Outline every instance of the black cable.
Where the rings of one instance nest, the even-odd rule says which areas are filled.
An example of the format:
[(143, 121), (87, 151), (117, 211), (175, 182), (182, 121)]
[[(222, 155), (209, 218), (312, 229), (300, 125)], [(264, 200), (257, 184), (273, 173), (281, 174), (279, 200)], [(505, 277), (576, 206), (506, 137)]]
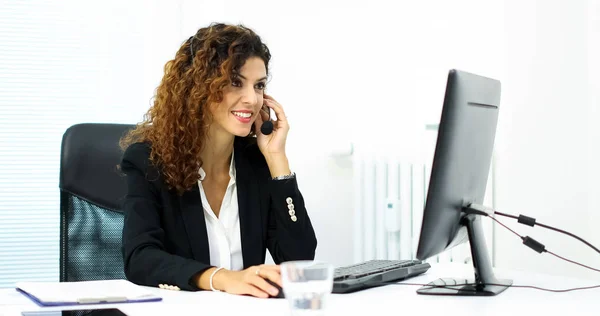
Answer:
[(552, 289), (544, 288), (536, 286), (528, 285), (510, 285), (489, 283), (483, 284), (478, 284), (472, 283), (456, 285), (435, 285), (431, 284), (411, 283), (385, 282), (382, 284), (397, 285), (425, 286), (432, 288), (444, 288), (463, 291), (466, 292), (468, 291), (472, 292), (476, 292), (476, 290), (470, 289), (460, 289), (455, 287), (462, 286), (472, 286), (474, 287), (483, 285), (498, 286), (533, 289), (551, 292), (559, 293), (591, 289), (600, 288), (600, 285), (573, 288), (563, 289)]
[(496, 219), (492, 216), (488, 216), (494, 221), (510, 231), (517, 236), (522, 239), (523, 243), (524, 244), (539, 253), (547, 252), (544, 245), (538, 242), (534, 239), (528, 236), (523, 237), (523, 236), (519, 234), (504, 224)]
[(519, 223), (530, 226), (538, 225), (538, 226), (558, 232), (569, 236), (574, 238), (580, 241), (596, 251), (596, 252), (600, 253), (600, 250), (582, 238), (569, 232), (547, 225), (537, 222), (536, 222), (535, 218), (528, 217), (524, 215), (517, 216), (505, 213), (494, 211), (494, 214), (511, 218), (517, 219)]
[[(382, 284), (408, 285), (423, 286), (434, 288), (444, 288), (463, 291), (469, 291), (476, 292), (476, 290), (468, 289), (458, 289), (455, 287), (470, 286), (477, 287), (482, 285), (499, 286), (521, 288), (526, 288), (559, 293), (581, 290), (600, 288), (600, 285), (563, 289), (550, 289), (529, 285), (512, 285), (489, 283), (481, 284), (469, 283), (454, 285), (439, 285), (431, 284), (409, 283), (385, 282)], [(492, 216), (488, 216), (493, 220), (522, 239), (524, 244), (540, 253), (546, 252), (560, 259), (592, 270), (600, 273), (600, 270), (580, 263), (563, 257), (545, 249), (544, 245), (527, 236), (524, 237), (507, 226)]]
[[(445, 288), (457, 290), (458, 286), (471, 286), (475, 287), (483, 285), (499, 286), (521, 288), (526, 288), (552, 292), (567, 292), (581, 290), (600, 288), (600, 285), (563, 289), (550, 289), (529, 285), (512, 285), (488, 283), (484, 284), (477, 284), (473, 283), (469, 284), (451, 285), (419, 284), (421, 283), (400, 283), (391, 281), (393, 282), (384, 282), (379, 284), (404, 285), (424, 286), (434, 288)], [(545, 246), (529, 236), (523, 236), (507, 226), (498, 220), (493, 216), (488, 216), (495, 222), (508, 230), (523, 240), (523, 244), (540, 253), (546, 252), (560, 259), (589, 269), (600, 273), (600, 270), (563, 257), (545, 249)], [(520, 223), (526, 224), (531, 226), (535, 225), (535, 219), (521, 215), (520, 218), (513, 215), (497, 212), (493, 212), (496, 214), (507, 217), (518, 219)], [(599, 252), (598, 249), (593, 246), (586, 241), (571, 233), (546, 225), (537, 222), (537, 225), (569, 235), (583, 242), (595, 250)], [(471, 289), (458, 289), (461, 291), (476, 291)]]
[(519, 234), (501, 222), (494, 218), (495, 217), (490, 216), (491, 219), (513, 233), (514, 234), (518, 236), (518, 237), (522, 239), (523, 237)]
[(546, 250), (544, 245), (538, 242), (532, 238), (528, 236), (523, 237), (519, 234), (505, 225), (494, 217), (493, 216), (489, 216), (492, 220), (509, 230), (523, 240), (523, 243), (527, 246), (540, 253), (546, 252), (558, 258), (563, 260), (589, 269), (600, 273), (600, 270), (580, 263), (573, 260), (568, 259), (554, 253), (548, 250)]
[(595, 268), (590, 267), (586, 265), (579, 263), (569, 259), (567, 259), (554, 253), (550, 251), (545, 251), (552, 255), (558, 258), (574, 264), (590, 269), (595, 271), (600, 272), (600, 270)]

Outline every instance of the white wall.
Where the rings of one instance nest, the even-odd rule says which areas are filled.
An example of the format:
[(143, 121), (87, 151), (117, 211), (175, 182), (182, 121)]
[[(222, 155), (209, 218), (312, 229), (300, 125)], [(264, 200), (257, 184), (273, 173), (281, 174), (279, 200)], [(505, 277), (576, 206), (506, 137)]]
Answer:
[[(600, 182), (596, 179), (600, 179), (600, 140), (600, 124), (597, 123), (600, 116), (600, 31), (600, 1), (588, 0), (587, 17), (588, 26), (587, 30), (588, 46), (588, 51), (587, 55), (588, 63), (588, 107), (590, 114), (587, 118), (587, 122), (590, 129), (589, 140), (590, 154), (588, 162), (589, 171), (588, 184), (589, 195), (588, 197), (589, 203), (592, 207), (589, 211), (589, 225), (592, 226), (590, 233), (595, 241), (594, 244), (598, 245), (600, 237), (594, 224), (600, 223), (600, 212), (597, 211), (600, 204)], [(595, 254), (591, 252), (591, 257)]]
[[(497, 205), (500, 211), (536, 217), (539, 222), (558, 227), (579, 235), (596, 245), (600, 245), (598, 206), (598, 126), (598, 66), (599, 12), (597, 1), (554, 1), (508, 1), (505, 6), (506, 48), (504, 81), (498, 145), (498, 160)], [(550, 273), (600, 278), (598, 274), (559, 260), (547, 254), (540, 255), (521, 245), (518, 238), (505, 230), (497, 229), (496, 265), (501, 266)], [(580, 243), (557, 233), (545, 231), (538, 227), (531, 229), (504, 218), (504, 222), (545, 244), (547, 249), (571, 259), (600, 268), (600, 256)]]

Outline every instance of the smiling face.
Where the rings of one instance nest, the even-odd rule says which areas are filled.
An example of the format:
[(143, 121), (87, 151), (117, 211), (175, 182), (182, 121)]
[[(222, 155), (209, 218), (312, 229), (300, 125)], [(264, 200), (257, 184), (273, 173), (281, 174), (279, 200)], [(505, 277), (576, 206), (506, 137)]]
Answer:
[(240, 69), (239, 73), (232, 78), (232, 84), (224, 89), (222, 101), (214, 106), (211, 110), (214, 119), (210, 129), (228, 133), (235, 136), (245, 137), (251, 132), (253, 124), (257, 117), (263, 104), (263, 92), (266, 86), (267, 77), (265, 64), (262, 59), (255, 57), (250, 57)]

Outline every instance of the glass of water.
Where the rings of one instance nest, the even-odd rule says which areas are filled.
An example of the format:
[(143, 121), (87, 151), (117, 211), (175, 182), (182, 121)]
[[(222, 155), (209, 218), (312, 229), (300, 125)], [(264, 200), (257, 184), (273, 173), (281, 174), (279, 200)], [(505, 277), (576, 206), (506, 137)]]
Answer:
[(283, 290), (291, 310), (291, 315), (296, 316), (305, 315), (310, 316), (325, 315), (327, 300), (333, 288), (333, 280), (334, 268), (331, 264), (315, 261), (289, 261), (281, 264), (281, 270)]

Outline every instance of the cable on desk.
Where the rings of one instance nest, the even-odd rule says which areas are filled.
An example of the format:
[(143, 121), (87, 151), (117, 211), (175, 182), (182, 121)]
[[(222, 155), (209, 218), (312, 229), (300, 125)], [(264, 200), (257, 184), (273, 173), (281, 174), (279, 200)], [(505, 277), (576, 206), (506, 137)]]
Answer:
[[(568, 259), (546, 249), (544, 245), (536, 240), (528, 236), (523, 236), (518, 233), (498, 220), (493, 216), (489, 215), (489, 213), (481, 212), (475, 209), (470, 209), (472, 213), (489, 217), (495, 222), (508, 230), (520, 238), (523, 242), (523, 244), (529, 247), (538, 253), (542, 253), (546, 252), (560, 259), (600, 273), (600, 270), (575, 261)], [(582, 242), (596, 251), (600, 253), (598, 249), (583, 239), (571, 233), (565, 231), (545, 224), (537, 223), (535, 219), (527, 216), (521, 215), (518, 217), (510, 214), (494, 211), (494, 214), (515, 219), (520, 223), (531, 226), (536, 225), (568, 235)], [(483, 285), (512, 287), (517, 288), (526, 288), (559, 293), (581, 290), (600, 288), (600, 285), (563, 289), (549, 289), (531, 285), (509, 285), (501, 284), (487, 283)], [(448, 285), (422, 284), (418, 283), (400, 283), (392, 281), (390, 282), (384, 282), (378, 284), (403, 285), (425, 286), (433, 288), (447, 288), (456, 290), (456, 286), (481, 286), (481, 284), (471, 283), (472, 284)], [(465, 289), (460, 289), (460, 291), (471, 291), (475, 292), (475, 290)]]
[[(493, 216), (488, 216), (494, 221), (508, 230), (520, 238), (524, 244), (539, 253), (546, 252), (558, 258), (563, 260), (589, 269), (600, 273), (600, 270), (563, 257), (545, 249), (545, 246), (529, 236), (523, 236), (507, 226), (498, 220)], [(573, 291), (600, 288), (600, 285), (573, 288), (563, 289), (551, 289), (530, 285), (510, 285), (490, 283), (483, 284), (485, 285), (513, 287), (516, 288), (526, 288), (558, 293), (570, 292)], [(457, 290), (458, 286), (480, 286), (482, 284), (470, 283), (455, 285), (438, 285), (432, 284), (410, 283), (385, 282), (382, 284), (425, 286), (433, 288), (445, 288)], [(475, 292), (475, 290), (461, 288), (460, 291), (470, 291)]]
[[(510, 287), (521, 288), (525, 288), (538, 290), (559, 293), (569, 292), (573, 291), (600, 288), (600, 285), (573, 288), (563, 289), (551, 289), (530, 285), (509, 285), (501, 284), (487, 283), (483, 285), (498, 286)], [(381, 284), (398, 285), (423, 286), (426, 286), (432, 288), (445, 288), (450, 289), (457, 290), (457, 286), (481, 286), (481, 284), (470, 283), (466, 284), (454, 285), (439, 285), (419, 283), (401, 283), (389, 281)], [(472, 292), (476, 292), (475, 290), (467, 289), (458, 289), (461, 291)]]
[[(518, 233), (498, 220), (493, 216), (488, 216), (495, 222), (508, 230), (520, 238), (524, 244), (539, 253), (546, 252), (560, 259), (600, 273), (600, 270), (572, 260), (565, 258), (546, 249), (544, 245), (529, 236), (523, 236)], [(517, 288), (526, 288), (558, 293), (570, 292), (573, 291), (600, 288), (600, 285), (563, 289), (551, 289), (530, 285), (509, 285), (501, 284), (487, 283), (483, 285), (512, 287)], [(400, 283), (392, 281), (390, 282), (384, 282), (379, 284), (402, 285), (427, 286), (433, 288), (446, 288), (456, 290), (456, 286), (481, 286), (481, 284), (471, 283), (456, 285), (442, 285), (413, 283)], [(537, 225), (564, 233), (580, 240), (588, 245), (598, 251), (595, 247), (588, 243), (584, 240), (570, 233), (545, 225), (539, 223)], [(527, 217), (520, 221), (529, 224), (534, 223), (535, 219)], [(497, 212), (494, 213), (506, 217), (518, 218), (515, 216), (498, 212)], [(465, 289), (460, 289), (460, 291), (471, 291), (475, 292), (475, 290)]]

